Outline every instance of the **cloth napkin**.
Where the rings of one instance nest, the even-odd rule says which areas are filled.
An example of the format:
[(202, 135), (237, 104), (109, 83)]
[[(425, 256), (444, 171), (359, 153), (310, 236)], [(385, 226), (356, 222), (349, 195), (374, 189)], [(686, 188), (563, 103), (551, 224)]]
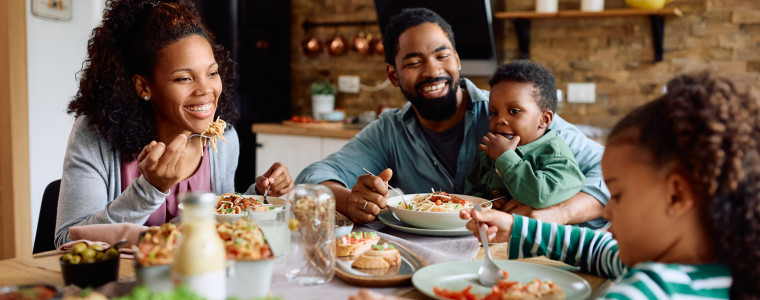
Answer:
[(69, 238), (73, 241), (60, 246), (57, 250), (61, 253), (66, 253), (71, 251), (73, 245), (83, 242), (89, 246), (94, 244), (98, 244), (106, 248), (126, 238), (128, 242), (119, 249), (121, 259), (134, 259), (134, 252), (129, 246), (136, 244), (140, 234), (145, 231), (148, 227), (129, 223), (120, 223), (118, 224), (99, 224), (83, 226), (75, 226), (69, 228)]

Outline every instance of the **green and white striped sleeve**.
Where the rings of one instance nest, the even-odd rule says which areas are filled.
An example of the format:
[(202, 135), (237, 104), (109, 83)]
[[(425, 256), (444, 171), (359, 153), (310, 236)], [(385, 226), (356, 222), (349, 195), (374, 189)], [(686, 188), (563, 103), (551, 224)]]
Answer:
[(515, 219), (509, 244), (509, 259), (517, 259), (538, 256), (545, 256), (551, 259), (561, 261), (570, 265), (579, 266), (582, 271), (614, 280), (619, 278), (627, 272), (627, 267), (619, 260), (617, 241), (613, 239), (611, 234), (567, 225), (559, 225), (555, 223), (547, 223), (514, 214)]

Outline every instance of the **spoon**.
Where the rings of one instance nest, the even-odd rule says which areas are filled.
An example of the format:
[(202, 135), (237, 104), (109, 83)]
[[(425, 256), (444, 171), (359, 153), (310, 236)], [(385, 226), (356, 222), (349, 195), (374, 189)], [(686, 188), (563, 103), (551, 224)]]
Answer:
[(126, 239), (122, 239), (122, 240), (116, 243), (111, 247), (114, 248), (118, 250), (129, 241)]
[[(493, 286), (497, 284), (499, 280), (503, 279), (503, 274), (498, 266), (493, 263), (488, 244), (488, 239), (485, 228), (481, 227), (479, 222), (476, 222), (478, 226), (480, 232), (481, 240), (485, 253), (485, 257), (484, 264), (479, 268), (478, 272), (478, 276), (480, 283), (484, 286), (489, 287)], [(482, 209), (481, 205), (475, 205), (475, 210), (482, 213)]]

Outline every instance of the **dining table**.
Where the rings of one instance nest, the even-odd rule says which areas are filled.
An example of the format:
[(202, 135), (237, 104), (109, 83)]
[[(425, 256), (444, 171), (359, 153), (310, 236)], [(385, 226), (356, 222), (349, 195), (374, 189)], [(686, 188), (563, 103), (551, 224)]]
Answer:
[[(59, 262), (60, 255), (55, 250), (32, 255), (27, 255), (0, 261), (0, 287), (11, 285), (44, 284), (62, 287), (64, 285)], [(597, 296), (606, 289), (610, 281), (602, 277), (578, 271), (572, 271), (588, 282), (592, 289), (592, 299)], [(119, 282), (127, 284), (135, 281), (135, 271), (133, 261), (129, 259), (120, 259)], [(410, 299), (433, 299), (418, 291), (410, 284), (396, 290), (393, 294), (399, 297)], [(550, 260), (545, 257), (535, 257), (516, 260), (554, 267), (567, 269), (572, 267), (561, 262)], [(507, 243), (502, 244), (490, 244), (493, 260), (507, 260)], [(483, 248), (478, 245), (472, 252), (478, 251), (475, 260), (482, 260), (485, 256)], [(280, 291), (273, 289), (270, 293), (276, 297)], [(339, 277), (332, 280), (340, 281)], [(357, 292), (360, 287), (356, 287)]]

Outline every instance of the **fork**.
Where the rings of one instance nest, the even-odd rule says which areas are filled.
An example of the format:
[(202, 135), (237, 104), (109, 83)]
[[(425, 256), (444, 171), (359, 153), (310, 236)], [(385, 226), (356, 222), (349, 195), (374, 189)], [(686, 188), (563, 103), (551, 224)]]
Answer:
[(195, 133), (197, 134), (192, 134), (188, 136), (188, 144), (186, 148), (186, 152), (188, 148), (189, 150), (189, 143), (193, 137), (201, 137), (205, 138), (210, 139), (216, 138), (216, 136), (213, 136), (200, 134)]
[[(405, 196), (391, 186), (386, 182), (386, 185), (395, 192), (400, 195), (402, 200), (408, 209), (409, 206), (405, 200), (404, 197)], [(376, 176), (368, 170), (360, 166), (361, 170), (362, 169), (368, 174), (372, 176)]]

